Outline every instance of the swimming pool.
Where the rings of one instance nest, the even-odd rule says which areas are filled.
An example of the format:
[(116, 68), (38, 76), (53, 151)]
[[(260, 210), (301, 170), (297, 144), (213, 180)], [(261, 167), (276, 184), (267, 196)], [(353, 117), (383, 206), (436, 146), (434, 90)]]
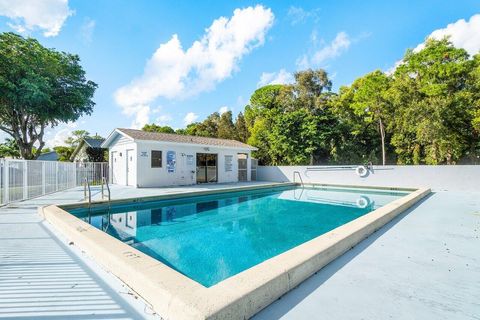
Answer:
[(178, 199), (114, 205), (110, 207), (69, 209), (70, 213), (97, 228), (165, 264), (206, 287), (210, 287), (224, 280), (358, 218), (408, 194), (408, 192), (382, 190), (311, 187), (305, 188), (289, 186), (182, 198)]

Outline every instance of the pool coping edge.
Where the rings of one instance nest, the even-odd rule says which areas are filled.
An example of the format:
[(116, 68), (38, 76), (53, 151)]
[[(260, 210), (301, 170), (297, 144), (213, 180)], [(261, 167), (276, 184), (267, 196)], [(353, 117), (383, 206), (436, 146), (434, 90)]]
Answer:
[[(289, 250), (271, 258), (240, 273), (224, 280), (211, 287), (207, 288), (149, 256), (75, 217), (63, 209), (84, 205), (79, 203), (60, 206), (52, 205), (39, 208), (39, 213), (68, 239), (83, 250), (97, 262), (112, 273), (153, 306), (154, 310), (166, 319), (240, 319), (249, 318), (367, 237), (423, 198), (431, 192), (429, 188), (416, 189), (401, 188), (409, 191), (416, 190), (409, 194), (352, 221)], [(162, 199), (169, 199), (253, 189), (292, 185), (279, 183), (268, 185), (231, 188), (227, 189), (206, 190), (165, 195)], [(132, 199), (113, 200), (119, 204)], [(399, 190), (400, 188), (385, 188), (376, 189)], [(315, 185), (327, 187), (332, 185), (317, 184)], [(363, 185), (355, 188), (366, 189)], [(152, 196), (149, 201), (159, 196)]]

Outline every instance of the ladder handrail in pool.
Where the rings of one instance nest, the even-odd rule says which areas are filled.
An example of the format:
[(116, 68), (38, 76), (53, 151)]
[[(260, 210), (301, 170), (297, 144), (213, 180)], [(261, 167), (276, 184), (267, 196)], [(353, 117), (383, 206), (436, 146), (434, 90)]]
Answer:
[(103, 200), (104, 198), (104, 183), (107, 189), (108, 201), (110, 205), (111, 199), (111, 194), (108, 182), (106, 178), (104, 177), (102, 177), (101, 190), (101, 195)]
[(84, 200), (87, 200), (87, 188), (88, 190), (88, 200), (89, 206), (90, 208), (91, 202), (91, 190), (90, 185), (87, 178), (85, 176), (84, 181)]
[(304, 186), (303, 180), (299, 171), (293, 171), (293, 183), (297, 183), (295, 181), (295, 174), (299, 174), (298, 175), (300, 179), (301, 185), (303, 188)]

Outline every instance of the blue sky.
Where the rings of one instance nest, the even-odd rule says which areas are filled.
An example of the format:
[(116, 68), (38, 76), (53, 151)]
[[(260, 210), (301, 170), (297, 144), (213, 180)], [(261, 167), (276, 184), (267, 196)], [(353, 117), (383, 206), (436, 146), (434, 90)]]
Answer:
[[(387, 70), (400, 60), (407, 48), (414, 48), (435, 31), (439, 34), (453, 33), (456, 44), (478, 52), (480, 28), (480, 1), (474, 1), (349, 1), (265, 1), (261, 2), (241, 1), (152, 1), (106, 0), (98, 1), (74, 0), (14, 1), (0, 0), (0, 31), (15, 31), (38, 39), (43, 45), (79, 55), (88, 77), (99, 85), (95, 98), (96, 106), (92, 116), (84, 117), (74, 124), (62, 125), (48, 132), (49, 144), (60, 143), (73, 129), (82, 129), (105, 136), (116, 127), (139, 126), (146, 121), (166, 124), (179, 129), (192, 120), (201, 120), (214, 111), (229, 109), (236, 114), (243, 109), (253, 91), (261, 84), (290, 81), (292, 72), (308, 67), (326, 69), (333, 80), (335, 91), (339, 86), (349, 84), (357, 77), (376, 69)], [(198, 46), (189, 50), (196, 40)]]

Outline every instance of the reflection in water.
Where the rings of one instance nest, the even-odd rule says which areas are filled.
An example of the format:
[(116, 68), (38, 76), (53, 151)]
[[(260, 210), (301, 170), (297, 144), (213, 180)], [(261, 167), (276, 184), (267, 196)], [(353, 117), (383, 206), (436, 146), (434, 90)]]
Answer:
[(382, 194), (296, 188), (282, 191), (268, 190), (229, 195), (201, 197), (165, 202), (140, 204), (118, 207), (112, 207), (110, 211), (96, 212), (90, 215), (86, 212), (76, 212), (77, 215), (96, 227), (172, 267), (205, 286), (209, 286), (320, 235), (361, 216), (403, 195), (401, 194)]

